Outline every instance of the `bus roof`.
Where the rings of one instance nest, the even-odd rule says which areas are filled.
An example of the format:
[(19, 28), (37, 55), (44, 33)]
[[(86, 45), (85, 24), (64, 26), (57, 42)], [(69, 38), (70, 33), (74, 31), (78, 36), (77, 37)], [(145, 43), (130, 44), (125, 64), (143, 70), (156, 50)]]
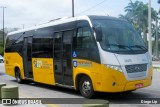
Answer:
[(31, 27), (29, 28), (23, 29), (9, 33), (8, 35), (14, 35), (12, 34), (22, 33), (27, 31), (34, 30), (47, 27), (56, 25), (65, 23), (77, 20), (87, 20), (102, 19), (108, 19), (121, 20), (118, 18), (107, 16), (102, 16), (94, 15), (90, 15), (88, 16), (81, 16), (75, 17), (65, 18), (61, 18), (49, 21), (50, 22), (43, 23), (36, 26)]

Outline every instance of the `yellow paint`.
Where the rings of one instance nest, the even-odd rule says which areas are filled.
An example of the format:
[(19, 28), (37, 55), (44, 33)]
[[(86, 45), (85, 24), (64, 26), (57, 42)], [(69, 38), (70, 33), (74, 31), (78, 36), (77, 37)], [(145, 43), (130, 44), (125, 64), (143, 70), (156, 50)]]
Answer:
[(101, 72), (102, 72), (101, 68), (101, 64), (98, 64), (94, 62), (88, 60), (74, 59), (73, 60), (73, 61), (77, 61), (77, 67), (73, 67), (73, 72), (74, 82), (74, 86), (76, 90), (76, 83), (75, 81), (77, 76), (81, 74), (85, 74), (89, 76), (91, 78), (93, 85), (95, 91), (102, 90), (102, 87), (101, 80), (102, 82), (101, 77)]
[[(47, 58), (34, 58), (32, 59), (32, 63), (33, 77), (34, 81), (42, 83), (54, 85), (55, 84), (53, 68), (53, 59), (49, 58), (51, 59)], [(17, 53), (5, 53), (4, 56), (5, 64), (5, 68), (6, 74), (10, 75), (11, 76), (15, 77), (15, 69), (17, 66), (20, 70), (20, 72), (22, 79), (25, 79), (24, 75), (23, 60), (21, 56)], [(39, 60), (37, 61), (42, 61), (42, 67), (35, 67), (35, 62), (33, 62), (37, 59)], [(40, 66), (39, 64), (38, 66)]]
[(126, 91), (136, 89), (135, 86), (135, 84), (143, 83), (143, 87), (146, 87), (151, 85), (152, 84), (152, 80), (151, 80), (153, 72), (152, 66), (149, 70), (149, 73), (147, 78), (143, 80), (136, 81), (130, 82), (127, 83), (125, 88), (124, 91)]
[[(151, 79), (152, 73), (152, 69), (151, 67), (147, 78), (143, 80), (131, 81), (126, 80), (126, 79), (123, 73), (119, 71), (113, 70), (115, 69), (108, 68), (104, 65), (102, 64), (98, 64), (94, 62), (91, 62), (87, 60), (73, 59), (73, 61), (77, 61), (77, 67), (73, 67), (74, 83), (75, 89), (76, 87), (76, 81), (75, 83), (76, 78), (79, 74), (83, 74), (87, 75), (91, 78), (93, 85), (93, 87), (95, 91), (104, 92), (121, 92), (130, 90), (134, 90), (136, 89), (135, 85), (141, 83), (143, 83), (143, 87), (146, 87), (151, 85), (152, 80)], [(85, 67), (87, 66), (86, 65), (82, 66), (80, 66), (79, 67), (78, 62), (87, 62), (92, 63), (90, 68), (90, 66)], [(113, 82), (115, 82), (115, 84), (113, 87)]]
[[(74, 86), (76, 90), (76, 79), (78, 75), (83, 74), (87, 75), (91, 78), (93, 85), (93, 87), (95, 91), (104, 92), (119, 92), (131, 90), (135, 90), (135, 84), (143, 83), (143, 86), (146, 87), (151, 85), (152, 81), (151, 79), (152, 75), (152, 66), (150, 69), (148, 75), (146, 79), (134, 81), (127, 81), (123, 73), (110, 68), (107, 68), (105, 65), (96, 63), (88, 60), (74, 59), (73, 60), (73, 61), (77, 61), (77, 67), (73, 67), (73, 74)], [(53, 64), (53, 59), (51, 58), (32, 58), (32, 63), (33, 77), (34, 81), (47, 84), (54, 85), (55, 85), (54, 73)], [(10, 75), (11, 76), (15, 76), (15, 67), (21, 68), (20, 69), (21, 75), (24, 80), (23, 60), (21, 56), (17, 53), (5, 53), (4, 56), (5, 60), (5, 64), (6, 74)], [(113, 82), (115, 82), (115, 86), (113, 86)]]
[(21, 76), (23, 80), (24, 78), (24, 73), (23, 64), (23, 60), (21, 56), (17, 53), (4, 53), (5, 67), (6, 74), (7, 74), (11, 76), (15, 77), (15, 67), (18, 67), (20, 70)]
[[(102, 85), (103, 83), (102, 88), (103, 86), (102, 92), (121, 92), (125, 91), (134, 90), (136, 89), (135, 85), (141, 83), (143, 83), (143, 87), (146, 87), (151, 85), (152, 79), (151, 81), (152, 72), (152, 68), (150, 68), (149, 73), (146, 79), (142, 80), (138, 80), (130, 81), (126, 80), (126, 79), (123, 73), (112, 69), (110, 68), (108, 68), (104, 65), (102, 65), (103, 70), (102, 73)], [(114, 81), (116, 83), (114, 87), (112, 84), (113, 84)]]
[(34, 81), (42, 83), (54, 85), (55, 83), (54, 76), (53, 63), (53, 59), (49, 58), (32, 58), (32, 65), (33, 73)]

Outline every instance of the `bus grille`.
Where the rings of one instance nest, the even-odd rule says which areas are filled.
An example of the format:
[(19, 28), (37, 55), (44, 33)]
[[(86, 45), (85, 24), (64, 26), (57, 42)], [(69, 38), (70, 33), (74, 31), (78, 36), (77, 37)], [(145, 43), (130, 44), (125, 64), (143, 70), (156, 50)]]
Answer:
[(142, 72), (147, 70), (147, 64), (138, 64), (134, 65), (127, 65), (125, 66), (127, 73), (133, 73)]

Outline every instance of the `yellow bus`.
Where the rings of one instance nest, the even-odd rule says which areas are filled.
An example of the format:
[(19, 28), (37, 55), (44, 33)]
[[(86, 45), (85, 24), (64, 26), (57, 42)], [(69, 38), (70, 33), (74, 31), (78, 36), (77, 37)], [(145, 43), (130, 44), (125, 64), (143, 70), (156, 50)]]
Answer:
[(82, 95), (87, 98), (91, 98), (97, 92), (118, 92), (133, 91), (140, 88), (146, 87), (151, 85), (152, 81), (152, 71), (151, 58), (142, 38), (128, 22), (117, 18), (105, 16), (93, 16), (82, 16), (71, 18), (63, 18), (55, 20), (50, 21), (50, 22), (33, 27), (9, 33), (6, 40), (5, 51), (4, 55), (5, 59), (5, 64), (6, 74), (7, 74), (16, 78), (17, 82), (21, 83), (24, 80), (30, 80), (36, 82), (52, 85), (76, 89), (74, 90), (79, 90)]

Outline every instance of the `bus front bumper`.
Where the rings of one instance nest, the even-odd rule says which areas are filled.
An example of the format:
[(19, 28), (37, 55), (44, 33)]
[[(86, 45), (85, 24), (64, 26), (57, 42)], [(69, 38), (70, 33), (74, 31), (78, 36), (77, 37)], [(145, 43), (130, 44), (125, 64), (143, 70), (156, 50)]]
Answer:
[(128, 82), (125, 87), (124, 90), (125, 91), (136, 90), (137, 89), (146, 87), (151, 85), (151, 80), (140, 80), (138, 81)]
[(131, 81), (127, 80), (122, 72), (116, 71), (112, 69), (105, 69), (102, 73), (102, 90), (100, 91), (105, 92), (119, 92), (130, 91), (135, 90), (137, 89), (146, 87), (151, 85), (152, 83), (152, 68), (150, 68), (148, 75), (145, 79), (139, 80), (133, 80)]

